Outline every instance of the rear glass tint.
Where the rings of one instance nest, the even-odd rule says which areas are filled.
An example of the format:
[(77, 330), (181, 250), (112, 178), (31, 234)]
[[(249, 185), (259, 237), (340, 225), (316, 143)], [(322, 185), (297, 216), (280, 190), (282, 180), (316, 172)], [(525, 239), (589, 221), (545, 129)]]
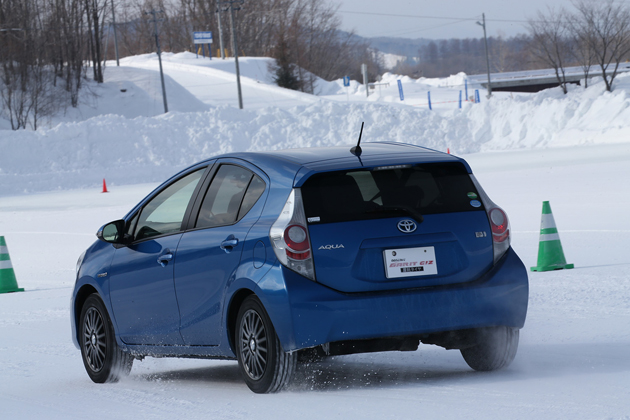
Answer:
[(307, 218), (324, 223), (401, 216), (411, 217), (430, 214), (484, 210), (478, 194), (464, 166), (458, 163), (436, 163), (432, 164), (407, 165), (359, 170), (342, 171), (317, 174), (308, 179), (301, 188)]

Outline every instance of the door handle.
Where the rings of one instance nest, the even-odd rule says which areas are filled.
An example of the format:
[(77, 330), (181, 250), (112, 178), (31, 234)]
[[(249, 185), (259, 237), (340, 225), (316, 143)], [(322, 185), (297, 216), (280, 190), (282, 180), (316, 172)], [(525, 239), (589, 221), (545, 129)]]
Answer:
[(227, 239), (222, 242), (221, 243), (220, 248), (226, 252), (227, 253), (231, 252), (234, 247), (238, 245), (239, 240), (232, 235), (230, 235)]
[(167, 253), (164, 254), (160, 256), (157, 260), (157, 261), (162, 267), (166, 267), (166, 266), (173, 258), (173, 254), (169, 251), (167, 249)]

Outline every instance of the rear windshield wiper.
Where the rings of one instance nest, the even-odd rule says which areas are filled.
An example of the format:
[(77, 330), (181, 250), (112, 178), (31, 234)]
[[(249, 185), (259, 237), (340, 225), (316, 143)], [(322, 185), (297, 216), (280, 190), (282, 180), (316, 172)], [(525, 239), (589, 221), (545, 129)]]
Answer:
[(382, 206), (376, 209), (367, 211), (364, 213), (396, 213), (396, 212), (400, 213), (404, 213), (410, 216), (419, 223), (422, 223), (424, 219), (422, 214), (418, 211), (410, 207), (404, 206)]

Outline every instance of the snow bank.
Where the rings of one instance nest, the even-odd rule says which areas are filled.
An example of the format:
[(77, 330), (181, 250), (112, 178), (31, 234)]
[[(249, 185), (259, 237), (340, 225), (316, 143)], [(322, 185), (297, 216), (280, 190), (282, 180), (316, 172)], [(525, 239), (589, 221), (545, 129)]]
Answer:
[(434, 148), (441, 144), (433, 133), (436, 123), (426, 125), (426, 121), (441, 117), (434, 114), (410, 108), (397, 108), (385, 105), (355, 104), (349, 105), (327, 101), (321, 101), (309, 106), (296, 107), (286, 110), (272, 107), (254, 111), (237, 109), (225, 106), (198, 113), (170, 113), (159, 117), (127, 119), (121, 116), (109, 115), (74, 123), (62, 123), (54, 128), (31, 131), (4, 131), (0, 143), (0, 190), (2, 195), (31, 191), (85, 187), (96, 185), (105, 176), (110, 183), (136, 183), (160, 180), (179, 169), (200, 160), (217, 154), (235, 151), (250, 151), (297, 147), (326, 146), (341, 144), (353, 145), (356, 141), (361, 122), (366, 122), (363, 141), (388, 140), (418, 143)]
[[(161, 91), (154, 72), (143, 69), (152, 58), (148, 55), (124, 60), (142, 68), (124, 67), (108, 69), (109, 81), (99, 88), (98, 105), (81, 107), (76, 113), (95, 116), (84, 121), (66, 121), (80, 116), (70, 114), (54, 127), (30, 131), (0, 130), (0, 196), (26, 192), (98, 186), (104, 176), (110, 185), (159, 181), (185, 166), (220, 153), (300, 147), (328, 146), (355, 143), (361, 122), (365, 121), (364, 141), (399, 141), (460, 154), (487, 151), (630, 142), (630, 75), (619, 75), (614, 93), (605, 92), (603, 83), (593, 83), (587, 90), (573, 85), (566, 96), (555, 88), (535, 94), (495, 93), (490, 101), (483, 98), (480, 104), (464, 103), (463, 109), (458, 109), (455, 98), (465, 77), (463, 73), (440, 80), (415, 80), (386, 73), (382, 79), (391, 85), (375, 91), (368, 99), (354, 80), (348, 94), (341, 81), (329, 82), (327, 89), (338, 94), (324, 98), (286, 90), (259, 80), (266, 77), (268, 59), (245, 59), (243, 68), (253, 78), (247, 78), (244, 87), (254, 86), (261, 102), (272, 106), (241, 110), (226, 105), (214, 106), (208, 104), (213, 91), (194, 87), (201, 73), (215, 79), (227, 79), (228, 72), (211, 67), (229, 67), (229, 63), (218, 60), (198, 60), (190, 53), (182, 55), (167, 55), (165, 68), (170, 68), (172, 77), (168, 77), (169, 103), (176, 112), (150, 117), (150, 108), (161, 108)], [(430, 111), (423, 103), (429, 89), (438, 100), (441, 95), (450, 100)], [(399, 102), (396, 81), (399, 77), (405, 86), (405, 103)], [(282, 106), (277, 91), (290, 98)], [(304, 103), (289, 107), (287, 103)]]

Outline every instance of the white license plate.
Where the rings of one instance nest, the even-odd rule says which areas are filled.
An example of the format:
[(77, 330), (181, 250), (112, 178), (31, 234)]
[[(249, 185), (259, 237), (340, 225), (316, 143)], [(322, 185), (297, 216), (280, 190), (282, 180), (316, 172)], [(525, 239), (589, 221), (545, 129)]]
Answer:
[(387, 278), (394, 278), (433, 275), (438, 273), (434, 247), (423, 247), (400, 249), (390, 249), (383, 252)]

